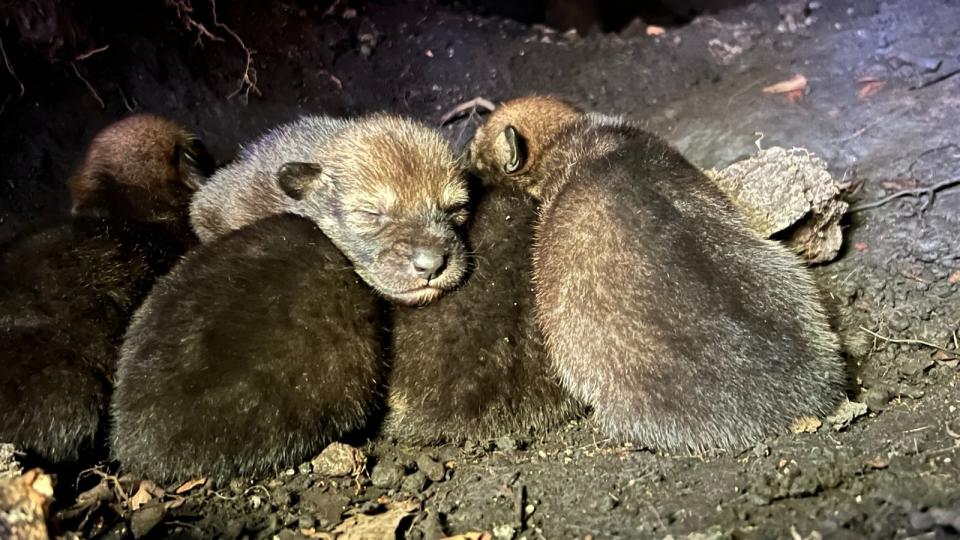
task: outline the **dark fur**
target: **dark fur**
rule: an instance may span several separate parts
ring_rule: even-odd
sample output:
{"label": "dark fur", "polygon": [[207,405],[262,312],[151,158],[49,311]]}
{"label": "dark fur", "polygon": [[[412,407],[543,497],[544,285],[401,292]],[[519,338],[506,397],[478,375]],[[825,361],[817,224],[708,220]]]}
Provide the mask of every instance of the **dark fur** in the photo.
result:
{"label": "dark fur", "polygon": [[[547,338],[548,349],[566,387],[594,408],[596,417],[611,436],[657,447],[702,449],[742,444],[785,427],[794,417],[827,414],[841,397],[845,377],[835,335],[831,332],[809,275],[786,248],[756,236],[715,185],[662,140],[614,118],[584,114],[550,135],[534,165],[517,172],[517,183],[542,196],[543,204],[533,256],[538,318]],[[511,175],[492,173],[498,181],[512,182]],[[488,171],[505,170],[489,162],[480,167]]]}
{"label": "dark fur", "polygon": [[183,240],[163,226],[130,221],[77,218],[67,223],[26,234],[7,245],[0,256],[0,347],[5,351],[0,381],[0,438],[53,462],[71,461],[97,453],[104,431],[108,400],[119,344],[128,321],[158,275],[166,271],[185,248]]}
{"label": "dark fur", "polygon": [[512,432],[549,429],[571,418],[579,411],[574,399],[562,388],[548,361],[535,319],[530,254],[536,206],[528,196],[504,187],[480,195],[468,236],[474,255],[474,270],[463,287],[422,308],[396,308],[393,332],[393,365],[389,385],[388,412],[384,431],[408,442],[425,443],[491,438]]}
{"label": "dark fur", "polygon": [[0,347],[6,356],[0,379],[0,437],[55,463],[99,456],[118,347],[128,321],[153,284],[195,240],[188,226],[188,205],[193,190],[212,170],[212,159],[203,146],[183,125],[154,115],[135,115],[111,124],[99,132],[91,142],[79,167],[67,182],[73,205],[73,220],[26,232],[0,249]]}
{"label": "dark fur", "polygon": [[126,470],[161,481],[207,475],[219,481],[236,475],[251,476],[272,472],[311,457],[330,441],[363,426],[378,405],[383,377],[381,302],[355,273],[349,262],[312,222],[290,214],[264,219],[196,249],[158,283],[133,320],[123,346],[113,407],[112,450]]}

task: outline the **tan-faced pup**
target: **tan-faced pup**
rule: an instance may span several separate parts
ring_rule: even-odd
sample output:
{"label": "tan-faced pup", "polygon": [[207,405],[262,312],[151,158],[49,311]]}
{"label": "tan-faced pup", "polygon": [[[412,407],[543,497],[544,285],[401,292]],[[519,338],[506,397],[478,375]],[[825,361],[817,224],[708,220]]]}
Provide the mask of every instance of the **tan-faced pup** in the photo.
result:
{"label": "tan-faced pup", "polygon": [[562,388],[549,362],[535,318],[530,253],[536,209],[533,199],[512,187],[487,188],[477,185],[470,198],[476,202],[471,211],[468,239],[473,270],[463,286],[431,304],[418,308],[397,307],[393,316],[392,367],[388,386],[387,415],[383,432],[409,443],[428,443],[493,438],[516,432],[540,432],[557,426],[580,412],[575,400]]}
{"label": "tan-faced pup", "polygon": [[243,148],[234,163],[219,170],[197,194],[191,208],[191,220],[195,231],[204,243],[264,217],[282,212],[294,213],[313,220],[354,265],[356,272],[380,294],[400,304],[427,304],[460,283],[466,271],[465,247],[455,228],[466,219],[467,185],[449,147],[436,131],[410,119],[388,114],[376,114],[355,119],[339,119],[313,115],[278,127]]}
{"label": "tan-faced pup", "polygon": [[0,371],[0,437],[47,460],[58,462],[90,458],[103,440],[108,401],[120,341],[130,317],[158,276],[165,272],[194,240],[187,221],[189,200],[194,188],[211,172],[212,160],[194,135],[174,121],[151,115],[137,115],[108,126],[92,140],[84,158],[69,183],[74,215],[70,220],[23,233],[0,249],[0,347],[4,352],[4,369]]}
{"label": "tan-faced pup", "polygon": [[842,395],[845,376],[835,335],[831,332],[810,278],[788,249],[756,236],[715,185],[662,140],[621,119],[582,112],[558,100],[536,97],[510,101],[494,112],[472,142],[472,164],[478,173],[496,182],[518,185],[542,199],[533,257],[538,319],[545,334],[549,352],[565,387],[594,408],[597,420],[612,437],[656,447],[700,449],[738,445],[782,428],[797,416],[827,414]]}

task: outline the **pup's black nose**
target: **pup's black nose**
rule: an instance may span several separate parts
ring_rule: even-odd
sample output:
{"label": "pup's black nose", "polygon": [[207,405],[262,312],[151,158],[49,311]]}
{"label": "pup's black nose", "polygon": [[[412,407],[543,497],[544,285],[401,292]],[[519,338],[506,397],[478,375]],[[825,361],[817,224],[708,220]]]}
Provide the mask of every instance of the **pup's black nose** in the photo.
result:
{"label": "pup's black nose", "polygon": [[441,273],[445,266],[446,260],[445,254],[439,250],[428,248],[422,248],[416,250],[413,254],[412,261],[411,261],[414,273],[420,278],[429,280],[435,278]]}

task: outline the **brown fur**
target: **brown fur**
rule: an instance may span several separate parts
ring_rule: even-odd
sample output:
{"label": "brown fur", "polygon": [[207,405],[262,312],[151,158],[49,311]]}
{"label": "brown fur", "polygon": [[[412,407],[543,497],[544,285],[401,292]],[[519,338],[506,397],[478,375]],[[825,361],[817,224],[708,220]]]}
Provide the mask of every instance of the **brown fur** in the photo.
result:
{"label": "brown fur", "polygon": [[[494,181],[521,185],[543,199],[533,256],[538,319],[545,334],[549,352],[565,386],[595,409],[596,417],[611,436],[654,446],[697,449],[738,445],[784,427],[794,416],[826,414],[842,394],[844,371],[837,354],[837,340],[828,325],[809,276],[785,248],[756,236],[714,184],[663,141],[621,120],[599,115],[557,115],[563,106],[542,97],[509,102],[495,112],[474,141],[473,167]],[[526,141],[526,164],[512,172],[507,165],[518,149],[505,134],[510,126],[520,134],[513,139]]]}
{"label": "brown fur", "polygon": [[213,171],[214,162],[199,139],[186,128],[173,120],[150,114],[137,114],[113,123],[98,133],[91,142],[76,172],[68,181],[73,216],[131,219],[142,222],[160,223],[188,232],[186,208],[193,194]]}
{"label": "brown fur", "polygon": [[535,320],[530,252],[537,205],[524,193],[505,187],[488,190],[477,188],[469,233],[474,270],[463,286],[430,305],[418,308],[397,307],[394,314],[393,339],[393,367],[390,375],[385,432],[407,442],[426,443],[493,438],[513,432],[543,432],[575,416],[580,411],[576,402],[561,386],[550,364]]}
{"label": "brown fur", "polygon": [[[436,131],[412,120],[386,113],[346,120],[312,115],[276,128],[244,148],[234,163],[220,170],[198,194],[191,207],[192,226],[204,243],[242,226],[276,213],[291,212],[314,221],[354,265],[357,272],[379,293],[401,304],[427,304],[460,283],[466,271],[465,251],[457,229],[466,219],[467,185],[448,145]],[[417,270],[416,262],[423,253],[443,262],[434,275]]]}
{"label": "brown fur", "polygon": [[0,438],[53,462],[94,458],[105,433],[105,420],[120,340],[131,316],[159,275],[164,274],[189,245],[192,237],[185,225],[191,189],[203,175],[198,165],[210,157],[198,154],[203,146],[191,145],[192,158],[177,147],[195,140],[181,125],[153,116],[135,116],[107,127],[93,139],[85,157],[69,184],[76,211],[69,221],[24,233],[0,249],[0,349],[4,351],[4,367],[0,375]]}
{"label": "brown fur", "polygon": [[385,306],[353,272],[350,263],[311,221],[285,213],[265,219],[192,250],[169,274],[160,279],[133,319],[123,343],[113,403],[112,453],[127,471],[161,481],[184,480],[201,475],[223,481],[235,476],[257,476],[296,464],[318,453],[326,444],[363,427],[380,403],[385,369],[381,347]]}

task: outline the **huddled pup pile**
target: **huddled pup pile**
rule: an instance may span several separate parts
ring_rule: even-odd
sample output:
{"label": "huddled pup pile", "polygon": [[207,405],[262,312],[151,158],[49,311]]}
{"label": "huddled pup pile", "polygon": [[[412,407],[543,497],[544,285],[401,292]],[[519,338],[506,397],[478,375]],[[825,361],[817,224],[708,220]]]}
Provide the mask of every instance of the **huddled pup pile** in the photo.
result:
{"label": "huddled pup pile", "polygon": [[742,444],[782,429],[797,416],[826,414],[841,396],[845,377],[836,342],[807,273],[785,248],[756,236],[716,187],[668,144],[620,119],[585,112],[557,99],[534,97],[508,101],[477,131],[464,164],[436,132],[419,122],[385,113],[344,120],[314,115],[277,127],[241,149],[236,160],[211,174],[211,160],[197,140],[173,121],[138,115],[109,127],[96,137],[70,186],[75,216],[68,222],[21,236],[0,252],[0,345],[12,356],[0,379],[0,438],[53,461],[83,458],[109,435],[109,451],[125,470],[165,482],[203,474],[219,480],[266,474],[308,459],[332,441],[357,433],[380,433],[421,444],[553,429],[589,408],[610,437],[655,448],[696,450]]}

